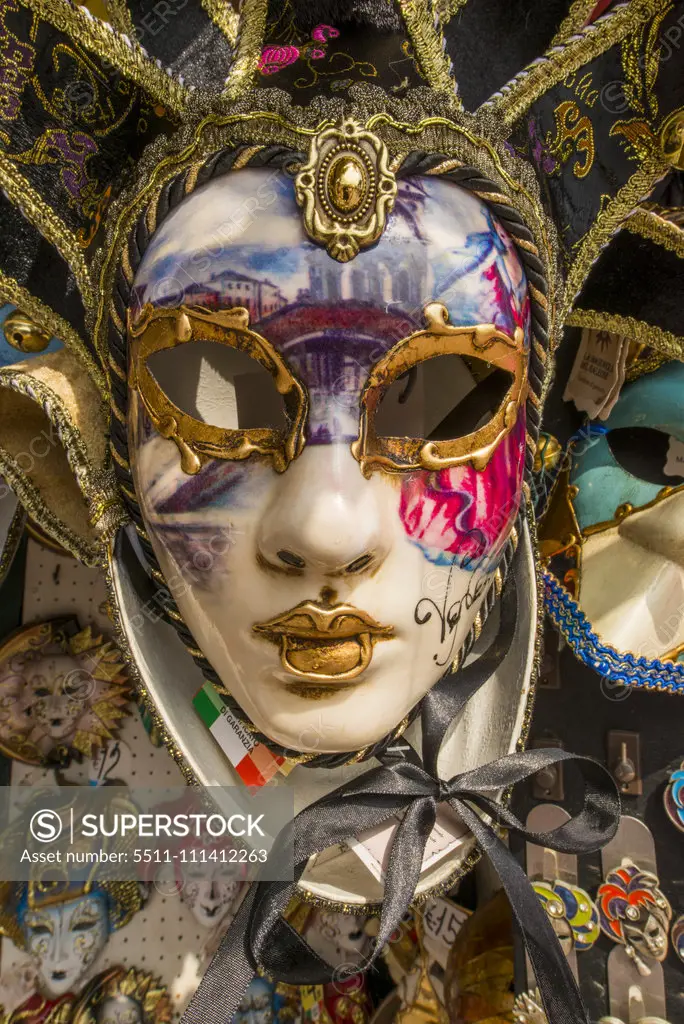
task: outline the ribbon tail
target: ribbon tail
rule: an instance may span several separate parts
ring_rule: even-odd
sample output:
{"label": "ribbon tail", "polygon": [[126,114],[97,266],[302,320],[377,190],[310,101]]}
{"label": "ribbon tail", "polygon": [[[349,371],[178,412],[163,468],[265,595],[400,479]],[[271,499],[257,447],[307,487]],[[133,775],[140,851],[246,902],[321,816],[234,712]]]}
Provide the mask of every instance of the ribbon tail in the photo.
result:
{"label": "ribbon tail", "polygon": [[537,981],[549,1024],[587,1024],[587,1018],[578,987],[554,930],[524,871],[511,852],[490,827],[465,803],[457,798],[450,801],[475,837],[482,850],[486,852],[501,881],[521,931]]}
{"label": "ribbon tail", "polygon": [[256,883],[249,888],[230,926],[226,932],[199,985],[181,1018],[180,1024],[228,1024],[232,1019],[247,988],[255,975],[255,970],[248,955],[246,938],[249,930],[249,921],[257,889]]}

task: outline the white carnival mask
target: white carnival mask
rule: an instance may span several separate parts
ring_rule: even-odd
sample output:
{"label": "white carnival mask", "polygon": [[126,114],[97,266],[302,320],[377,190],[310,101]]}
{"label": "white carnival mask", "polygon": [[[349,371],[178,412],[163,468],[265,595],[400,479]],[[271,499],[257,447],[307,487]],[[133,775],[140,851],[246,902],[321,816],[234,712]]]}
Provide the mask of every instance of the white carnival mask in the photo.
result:
{"label": "white carnival mask", "polygon": [[399,181],[396,203],[377,246],[341,264],[306,238],[290,180],[247,169],[200,188],[169,215],[153,237],[136,275],[129,318],[131,466],[145,527],[172,596],[202,652],[249,720],[269,739],[297,751],[324,753],[363,749],[394,730],[455,661],[490,587],[520,507],[525,449],[529,303],[525,276],[511,241],[481,202],[456,185],[425,177]]}
{"label": "white carnival mask", "polygon": [[86,973],[105,947],[109,932],[106,904],[103,897],[93,894],[74,899],[26,910],[21,918],[26,950],[36,965],[41,990],[50,998],[57,998],[67,993],[76,991]]}

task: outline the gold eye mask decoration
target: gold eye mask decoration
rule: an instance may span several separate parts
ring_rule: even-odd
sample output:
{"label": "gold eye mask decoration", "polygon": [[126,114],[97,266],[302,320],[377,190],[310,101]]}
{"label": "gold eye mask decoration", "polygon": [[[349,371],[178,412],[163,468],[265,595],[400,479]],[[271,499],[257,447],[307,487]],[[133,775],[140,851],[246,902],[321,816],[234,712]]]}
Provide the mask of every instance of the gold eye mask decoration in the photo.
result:
{"label": "gold eye mask decoration", "polygon": [[[303,448],[308,399],[305,390],[270,343],[250,329],[248,310],[242,307],[217,311],[183,305],[172,309],[155,309],[147,303],[136,320],[128,313],[128,329],[131,346],[129,384],[138,394],[155,428],[161,436],[173,440],[180,453],[182,470],[189,475],[197,474],[208,459],[243,460],[254,454],[269,458],[277,472],[283,472]],[[213,342],[248,354],[271,373],[277,391],[283,398],[289,426],[287,430],[278,430],[268,427],[233,429],[206,423],[183,411],[169,398],[149,368],[148,361],[153,354],[195,341]]]}
{"label": "gold eye mask decoration", "polygon": [[[522,328],[516,327],[513,338],[491,324],[456,326],[450,325],[448,311],[442,303],[434,302],[425,306],[423,313],[428,327],[403,339],[381,358],[370,373],[362,394],[359,437],[352,443],[352,453],[360,463],[365,477],[378,467],[390,473],[420,470],[436,471],[470,463],[477,471],[485,468],[499,444],[516,424],[519,410],[527,396],[527,355]],[[483,362],[510,375],[511,383],[493,415],[478,428],[461,436],[443,440],[430,440],[418,438],[379,436],[376,431],[376,414],[385,393],[391,384],[429,358],[456,355]]]}

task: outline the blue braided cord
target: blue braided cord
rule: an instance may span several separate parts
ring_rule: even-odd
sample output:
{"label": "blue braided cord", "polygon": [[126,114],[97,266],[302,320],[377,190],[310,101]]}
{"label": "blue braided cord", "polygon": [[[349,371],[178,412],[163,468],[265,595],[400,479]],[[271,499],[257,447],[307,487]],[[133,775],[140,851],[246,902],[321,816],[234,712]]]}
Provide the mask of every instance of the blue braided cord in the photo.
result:
{"label": "blue braided cord", "polygon": [[684,664],[667,662],[636,656],[629,652],[620,652],[608,644],[604,644],[592,630],[589,622],[577,604],[561,584],[545,570],[542,574],[545,588],[545,608],[553,623],[563,636],[577,658],[600,675],[616,683],[636,688],[674,693],[684,693]]}

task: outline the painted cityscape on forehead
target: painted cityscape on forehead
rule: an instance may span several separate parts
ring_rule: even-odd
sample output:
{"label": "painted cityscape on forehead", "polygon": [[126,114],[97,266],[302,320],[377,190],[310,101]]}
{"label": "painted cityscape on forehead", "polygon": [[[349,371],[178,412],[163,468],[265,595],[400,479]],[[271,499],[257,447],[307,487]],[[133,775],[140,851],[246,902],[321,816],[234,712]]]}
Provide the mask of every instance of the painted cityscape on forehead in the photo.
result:
{"label": "painted cityscape on forehead", "polygon": [[[424,177],[400,180],[394,209],[378,245],[342,265],[306,238],[291,179],[282,174],[247,169],[214,181],[189,197],[167,218],[153,238],[136,279],[133,294],[134,312],[147,302],[157,307],[200,306],[213,309],[243,306],[250,312],[250,326],[278,349],[308,388],[310,405],[308,444],[355,438],[358,430],[358,398],[370,368],[384,352],[412,333],[424,328],[423,307],[436,299],[447,307],[452,325],[492,323],[512,336],[517,325],[527,326],[527,285],[510,237],[492,219],[486,207],[466,191],[450,183]],[[331,423],[331,396],[337,421]]]}

